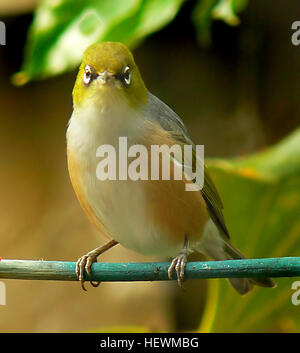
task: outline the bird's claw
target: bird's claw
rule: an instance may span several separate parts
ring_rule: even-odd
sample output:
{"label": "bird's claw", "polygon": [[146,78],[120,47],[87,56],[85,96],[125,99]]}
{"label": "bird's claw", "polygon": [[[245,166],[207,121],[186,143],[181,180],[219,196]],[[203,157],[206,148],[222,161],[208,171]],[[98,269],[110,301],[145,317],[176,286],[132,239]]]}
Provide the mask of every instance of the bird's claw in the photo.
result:
{"label": "bird's claw", "polygon": [[[92,255],[88,253],[89,254],[84,255],[77,260],[76,265],[76,274],[80,282],[81,282],[81,286],[83,290],[87,291],[87,290],[84,285],[85,280],[84,277],[85,270],[90,277],[92,276],[91,269],[91,267],[93,263],[97,262],[97,257]],[[94,287],[98,287],[101,282],[96,282],[90,281],[91,285]]]}
{"label": "bird's claw", "polygon": [[187,257],[186,253],[180,253],[177,257],[173,259],[171,264],[168,269],[168,276],[171,281],[172,279],[172,277],[174,269],[175,269],[177,275],[177,279],[178,283],[181,288],[183,287],[183,283],[185,279],[185,270],[187,262]]}

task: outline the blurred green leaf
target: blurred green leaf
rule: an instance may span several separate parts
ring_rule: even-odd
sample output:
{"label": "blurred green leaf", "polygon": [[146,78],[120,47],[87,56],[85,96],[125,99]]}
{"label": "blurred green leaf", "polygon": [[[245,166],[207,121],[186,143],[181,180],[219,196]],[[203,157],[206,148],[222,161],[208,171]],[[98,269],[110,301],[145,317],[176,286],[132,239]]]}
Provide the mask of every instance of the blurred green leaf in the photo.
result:
{"label": "blurred green leaf", "polygon": [[234,26],[238,25],[240,22],[239,18],[238,18],[237,14],[245,8],[247,3],[247,0],[222,0],[217,3],[217,5],[213,8],[212,13],[212,18],[222,20],[229,25]]}
{"label": "blurred green leaf", "polygon": [[34,78],[43,78],[59,74],[77,67],[81,60],[83,51],[91,44],[98,41],[120,41],[132,47],[148,35],[164,26],[172,20],[179,10],[184,0],[125,0],[56,0],[43,0],[38,7],[29,33],[24,62],[20,73],[16,74],[13,79],[15,84],[23,84]]}
{"label": "blurred green leaf", "polygon": [[193,21],[197,32],[198,39],[201,44],[206,45],[209,43],[211,38],[210,33],[212,21],[212,13],[213,9],[216,5],[218,2],[218,0],[198,0],[198,1],[193,11],[192,18]]}
{"label": "blurred green leaf", "polygon": [[179,10],[180,6],[185,0],[167,0],[163,1],[159,0],[145,0],[147,1],[142,1],[138,12],[128,18],[112,28],[106,35],[107,39],[114,41],[120,41],[129,46],[133,47],[146,36],[150,33],[158,30],[171,21],[175,16]]}
{"label": "blurred green leaf", "polygon": [[210,43],[211,37],[211,27],[213,20],[221,20],[229,25],[234,26],[238,25],[240,21],[237,15],[239,13],[245,8],[247,4],[247,0],[199,0],[194,9],[192,18],[195,25],[197,31],[198,39],[201,44],[206,45]]}
{"label": "blurred green leaf", "polygon": [[[237,246],[247,257],[267,257],[300,256],[300,128],[292,134],[274,147],[248,157],[225,161],[221,160],[215,160],[210,162],[210,169],[225,205],[225,215],[233,244]],[[260,332],[264,331],[299,332],[300,324],[299,307],[293,305],[291,301],[292,292],[291,287],[296,278],[275,279],[278,285],[275,289],[256,288],[244,297],[238,296],[225,280],[220,280],[218,290],[212,285],[212,291],[208,295],[210,305],[216,311],[211,315],[204,317],[199,330],[209,330],[213,332]]]}

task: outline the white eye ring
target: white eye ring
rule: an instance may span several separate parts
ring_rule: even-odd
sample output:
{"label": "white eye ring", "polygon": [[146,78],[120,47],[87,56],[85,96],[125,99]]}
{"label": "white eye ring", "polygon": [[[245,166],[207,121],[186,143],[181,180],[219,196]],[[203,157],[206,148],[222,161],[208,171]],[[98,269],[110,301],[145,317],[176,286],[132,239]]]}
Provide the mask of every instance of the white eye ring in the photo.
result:
{"label": "white eye ring", "polygon": [[123,73],[124,75],[124,82],[127,84],[125,85],[129,85],[131,81],[131,76],[130,67],[128,66],[127,65],[124,69]]}
{"label": "white eye ring", "polygon": [[92,68],[88,65],[86,65],[84,74],[83,79],[84,84],[89,85],[92,81],[94,79],[93,74]]}

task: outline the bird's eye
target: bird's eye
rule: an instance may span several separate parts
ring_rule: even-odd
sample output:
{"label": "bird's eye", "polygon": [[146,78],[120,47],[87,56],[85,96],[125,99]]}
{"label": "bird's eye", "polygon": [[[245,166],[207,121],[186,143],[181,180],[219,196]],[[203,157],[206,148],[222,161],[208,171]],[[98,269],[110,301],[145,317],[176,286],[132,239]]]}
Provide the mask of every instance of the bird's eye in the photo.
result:
{"label": "bird's eye", "polygon": [[85,85],[89,85],[93,80],[95,77],[93,70],[90,66],[87,65],[85,68],[84,76],[83,77],[83,81]]}
{"label": "bird's eye", "polygon": [[123,71],[123,78],[126,85],[129,85],[131,81],[131,74],[129,66],[126,66]]}

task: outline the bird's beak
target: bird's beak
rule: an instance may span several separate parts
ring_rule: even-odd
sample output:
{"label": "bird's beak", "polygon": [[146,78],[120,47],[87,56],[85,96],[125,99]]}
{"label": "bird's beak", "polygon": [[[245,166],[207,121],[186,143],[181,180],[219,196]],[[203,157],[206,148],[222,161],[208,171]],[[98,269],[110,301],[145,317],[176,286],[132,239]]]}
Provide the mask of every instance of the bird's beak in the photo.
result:
{"label": "bird's beak", "polygon": [[104,71],[98,74],[98,80],[99,80],[101,84],[106,84],[109,80],[115,76],[113,73],[107,70]]}

